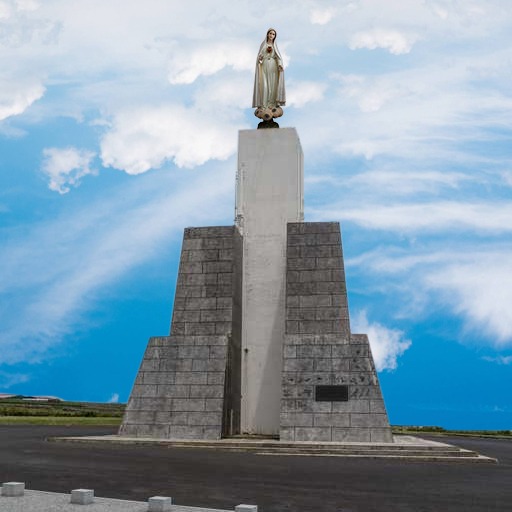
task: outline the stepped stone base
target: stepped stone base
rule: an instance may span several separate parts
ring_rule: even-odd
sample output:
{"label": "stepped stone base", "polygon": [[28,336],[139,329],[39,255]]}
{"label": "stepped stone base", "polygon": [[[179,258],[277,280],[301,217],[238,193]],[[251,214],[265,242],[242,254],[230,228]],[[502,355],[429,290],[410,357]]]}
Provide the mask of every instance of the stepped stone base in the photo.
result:
{"label": "stepped stone base", "polygon": [[286,309],[286,332],[283,351],[282,395],[280,439],[286,441],[389,442],[393,440],[367,336],[350,332],[347,296],[339,223],[288,223]]}
{"label": "stepped stone base", "polygon": [[[134,385],[119,434],[123,436],[168,439],[215,440],[240,433],[241,389],[242,272],[243,240],[236,226],[189,228],[185,229],[170,336],[151,338]],[[286,305],[281,317],[285,330],[284,339],[278,339],[282,353],[281,390],[278,385],[274,392],[281,395],[281,408],[275,412],[282,442],[346,442],[393,443],[392,436],[367,336],[363,334],[351,334],[339,223],[297,223],[287,224],[286,273]]]}
{"label": "stepped stone base", "polygon": [[237,236],[234,226],[223,227],[185,228],[174,306],[170,336],[150,339],[131,394],[119,433],[123,436],[150,437],[173,439],[220,439],[223,434],[237,433],[230,428],[239,415],[239,388],[232,382],[240,379],[230,370],[233,366],[230,358],[240,356],[236,341],[232,337],[233,324],[234,274],[236,270],[235,259]]}

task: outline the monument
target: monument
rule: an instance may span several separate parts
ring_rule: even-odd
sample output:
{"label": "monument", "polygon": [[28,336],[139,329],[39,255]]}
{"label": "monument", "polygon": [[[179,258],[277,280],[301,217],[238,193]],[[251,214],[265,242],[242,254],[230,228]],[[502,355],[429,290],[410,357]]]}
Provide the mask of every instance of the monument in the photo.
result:
{"label": "monument", "polygon": [[175,296],[170,335],[150,339],[132,390],[119,435],[171,439],[217,439],[237,435],[256,435],[269,436],[285,441],[370,442],[393,442],[392,436],[367,336],[350,332],[350,327],[340,228],[337,222],[304,222],[303,156],[299,138],[295,128],[279,128],[274,119],[281,116],[285,99],[284,74],[281,55],[275,44],[276,30],[269,29],[257,56],[253,102],[256,116],[263,120],[256,130],[239,131],[235,216],[235,226],[185,228]]}

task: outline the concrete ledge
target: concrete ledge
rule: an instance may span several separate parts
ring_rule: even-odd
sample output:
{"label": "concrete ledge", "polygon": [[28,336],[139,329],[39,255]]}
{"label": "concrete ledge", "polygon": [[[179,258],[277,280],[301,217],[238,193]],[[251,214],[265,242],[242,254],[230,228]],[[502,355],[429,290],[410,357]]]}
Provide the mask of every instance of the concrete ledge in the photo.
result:
{"label": "concrete ledge", "polygon": [[298,441],[290,442],[261,438],[256,439],[239,437],[216,440],[173,440],[135,437],[131,438],[124,436],[111,435],[111,436],[59,437],[48,438],[52,442],[63,442],[109,444],[156,445],[169,447],[213,449],[252,452],[263,455],[288,455],[354,457],[378,459],[384,459],[388,458],[415,461],[436,462],[497,463],[497,459],[484,456],[473,451],[460,448],[456,446],[406,435],[393,436],[393,443],[337,442],[316,442]]}
{"label": "concrete ledge", "polygon": [[[72,512],[83,509],[79,505],[70,503],[70,495],[66,494],[31,490],[26,490],[23,496],[20,496],[14,499],[10,497],[0,496],[0,508],[1,512]],[[83,508],[85,511],[89,510],[92,512],[148,512],[154,510],[163,510],[173,512],[233,512],[233,510],[205,508],[167,504],[170,498],[164,497],[157,497],[164,499],[160,503],[169,508],[155,509],[151,509],[151,502],[143,502],[95,497],[94,502]]]}

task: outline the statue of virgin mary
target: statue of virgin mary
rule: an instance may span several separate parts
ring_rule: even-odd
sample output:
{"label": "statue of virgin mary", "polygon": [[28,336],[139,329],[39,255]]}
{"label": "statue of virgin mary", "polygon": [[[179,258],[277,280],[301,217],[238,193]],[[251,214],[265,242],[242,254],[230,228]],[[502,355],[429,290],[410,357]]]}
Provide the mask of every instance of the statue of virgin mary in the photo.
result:
{"label": "statue of virgin mary", "polygon": [[276,44],[276,33],[275,29],[271,28],[267,32],[266,37],[260,46],[257,58],[256,65],[253,98],[253,107],[266,109],[270,109],[284,105],[286,102],[283,61]]}

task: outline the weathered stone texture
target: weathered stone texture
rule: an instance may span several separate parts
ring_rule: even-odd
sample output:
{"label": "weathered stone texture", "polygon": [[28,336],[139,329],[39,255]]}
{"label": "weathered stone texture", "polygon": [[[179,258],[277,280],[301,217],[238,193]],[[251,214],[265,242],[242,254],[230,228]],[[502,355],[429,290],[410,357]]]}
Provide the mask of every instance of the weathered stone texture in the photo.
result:
{"label": "weathered stone texture", "polygon": [[[288,227],[286,304],[286,332],[283,349],[281,421],[280,438],[287,441],[331,441],[392,442],[392,436],[367,336],[363,334],[351,334],[350,329],[340,230],[338,223],[290,223]],[[315,401],[315,388],[319,385],[348,385],[348,401],[320,402]]]}
{"label": "weathered stone texture", "polygon": [[170,336],[151,338],[148,345],[134,385],[120,431],[120,435],[196,439],[218,439],[222,436],[226,413],[224,399],[232,326],[234,256],[233,245],[235,227],[185,228],[172,320]]}

